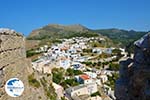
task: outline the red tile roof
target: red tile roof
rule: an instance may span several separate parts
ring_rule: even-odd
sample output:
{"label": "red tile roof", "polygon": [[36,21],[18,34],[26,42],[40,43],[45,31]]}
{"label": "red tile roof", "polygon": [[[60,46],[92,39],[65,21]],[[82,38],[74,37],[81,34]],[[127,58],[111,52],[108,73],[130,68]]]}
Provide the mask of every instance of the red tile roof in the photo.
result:
{"label": "red tile roof", "polygon": [[91,78],[87,75],[85,74],[78,76],[84,80],[87,80]]}

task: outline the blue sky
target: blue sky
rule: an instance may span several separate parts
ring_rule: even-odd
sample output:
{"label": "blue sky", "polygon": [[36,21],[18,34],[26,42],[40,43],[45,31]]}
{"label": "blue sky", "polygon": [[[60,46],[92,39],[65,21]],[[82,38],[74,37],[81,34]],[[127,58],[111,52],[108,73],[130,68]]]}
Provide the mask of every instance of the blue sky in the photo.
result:
{"label": "blue sky", "polygon": [[131,29],[142,31],[146,31],[150,30],[150,0],[0,0],[0,27],[5,27],[13,29],[26,35],[26,36],[33,30],[48,24],[62,24],[66,25],[73,24],[81,24],[89,28],[94,29],[115,28],[126,29],[130,30]]}

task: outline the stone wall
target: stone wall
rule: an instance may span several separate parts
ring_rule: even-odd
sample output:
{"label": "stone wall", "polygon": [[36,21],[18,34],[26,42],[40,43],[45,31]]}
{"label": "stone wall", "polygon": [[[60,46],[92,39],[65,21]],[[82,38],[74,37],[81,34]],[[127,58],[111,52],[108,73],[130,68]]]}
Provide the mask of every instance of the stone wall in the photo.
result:
{"label": "stone wall", "polygon": [[[25,43],[25,39],[21,34],[14,31],[15,30],[4,29],[0,28],[0,100],[38,100],[38,98],[39,96],[43,98],[43,99],[45,98],[44,94],[40,93],[40,92],[44,90],[40,89],[36,89],[33,87],[29,86],[28,79],[28,75],[32,74],[33,72],[31,65],[31,61],[30,60],[26,58]],[[18,97],[14,98],[7,95],[4,89],[4,86],[7,80],[11,79],[9,78],[18,78],[24,83],[25,89],[22,95]]]}
{"label": "stone wall", "polygon": [[25,44],[24,38],[23,36],[18,33],[17,33],[14,31],[7,29],[1,29],[0,32],[0,69],[1,69],[6,66],[9,65],[9,64],[14,62],[18,59],[26,57],[25,49],[24,42]]}

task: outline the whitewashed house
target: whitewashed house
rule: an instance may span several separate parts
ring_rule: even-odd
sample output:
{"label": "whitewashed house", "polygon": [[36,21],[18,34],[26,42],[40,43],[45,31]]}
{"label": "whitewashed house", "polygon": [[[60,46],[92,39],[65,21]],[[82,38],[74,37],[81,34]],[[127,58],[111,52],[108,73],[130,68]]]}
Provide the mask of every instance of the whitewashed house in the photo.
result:
{"label": "whitewashed house", "polygon": [[42,48],[41,46],[39,51],[44,52],[48,50],[48,45],[44,45]]}
{"label": "whitewashed house", "polygon": [[93,53],[102,54],[102,50],[99,48],[93,48],[92,51]]}
{"label": "whitewashed house", "polygon": [[90,95],[98,91],[97,86],[97,84],[95,83],[92,83],[88,84],[84,85],[86,84],[82,84],[78,86],[73,87],[66,89],[66,93],[71,97],[75,96],[74,95],[78,96],[83,95]]}
{"label": "whitewashed house", "polygon": [[106,48],[106,50],[105,48],[103,52],[107,54],[112,54],[112,49],[110,48]]}
{"label": "whitewashed house", "polygon": [[81,84],[87,84],[92,83],[92,79],[90,78],[91,77],[85,74],[81,75],[79,75],[79,80],[77,81]]}
{"label": "whitewashed house", "polygon": [[99,96],[93,96],[95,97],[90,97],[86,100],[101,100],[103,99]]}
{"label": "whitewashed house", "polygon": [[91,94],[92,94],[98,91],[97,86],[97,84],[95,83],[89,83],[91,84],[87,84],[86,86],[88,90],[88,93]]}
{"label": "whitewashed house", "polygon": [[59,61],[59,66],[65,69],[68,69],[70,66],[70,60],[68,59],[63,59]]}
{"label": "whitewashed house", "polygon": [[75,61],[79,62],[83,62],[87,60],[86,57],[77,57],[79,58]]}
{"label": "whitewashed house", "polygon": [[98,77],[101,79],[102,83],[104,83],[108,81],[108,79],[107,75],[105,75],[103,74]]}
{"label": "whitewashed house", "polygon": [[43,59],[40,59],[34,62],[32,62],[32,68],[40,72],[42,72],[42,69],[44,65]]}
{"label": "whitewashed house", "polygon": [[91,78],[96,78],[97,76],[97,74],[93,72],[83,72],[86,74]]}
{"label": "whitewashed house", "polygon": [[57,93],[58,99],[62,100],[61,99],[61,97],[65,96],[64,95],[64,88],[60,85],[57,84],[53,82],[52,85],[54,87],[55,91],[56,95]]}
{"label": "whitewashed house", "polygon": [[72,48],[68,49],[68,53],[69,53],[73,54],[78,52],[77,51],[75,48],[71,47]]}
{"label": "whitewashed house", "polygon": [[72,65],[70,66],[72,66],[74,70],[82,70],[84,67],[81,63],[77,62],[72,62]]}

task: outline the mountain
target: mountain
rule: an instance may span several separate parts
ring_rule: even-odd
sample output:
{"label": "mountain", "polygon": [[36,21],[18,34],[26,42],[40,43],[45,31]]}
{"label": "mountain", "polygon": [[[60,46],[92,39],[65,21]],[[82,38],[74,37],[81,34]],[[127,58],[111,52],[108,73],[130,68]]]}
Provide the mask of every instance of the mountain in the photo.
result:
{"label": "mountain", "polygon": [[100,35],[96,33],[92,31],[91,31],[87,28],[79,24],[71,25],[66,26],[57,24],[50,24],[48,25],[47,25],[43,27],[32,31],[28,37],[26,38],[29,39],[35,40],[33,39],[39,40],[47,38],[53,38],[51,39],[58,38],[68,38],[76,36],[80,36],[87,37],[96,36]]}
{"label": "mountain", "polygon": [[47,42],[47,39],[52,40],[50,41],[62,38],[80,37],[86,37],[101,36],[108,39],[118,46],[124,47],[129,45],[133,43],[133,42],[141,37],[147,33],[147,32],[138,31],[130,30],[131,31],[120,29],[114,29],[116,28],[108,29],[97,29],[95,30],[87,28],[84,26],[79,24],[69,25],[50,24],[47,25],[43,27],[32,31],[28,37],[26,38],[29,40],[40,40],[44,41],[43,43]]}
{"label": "mountain", "polygon": [[120,43],[118,42],[122,43],[119,45],[127,45],[133,42],[141,37],[146,34],[148,33],[146,32],[138,31],[130,30],[130,31],[119,29],[111,28],[113,29],[103,29],[93,30],[93,31],[103,35],[104,36],[106,36],[111,39],[116,43]]}

